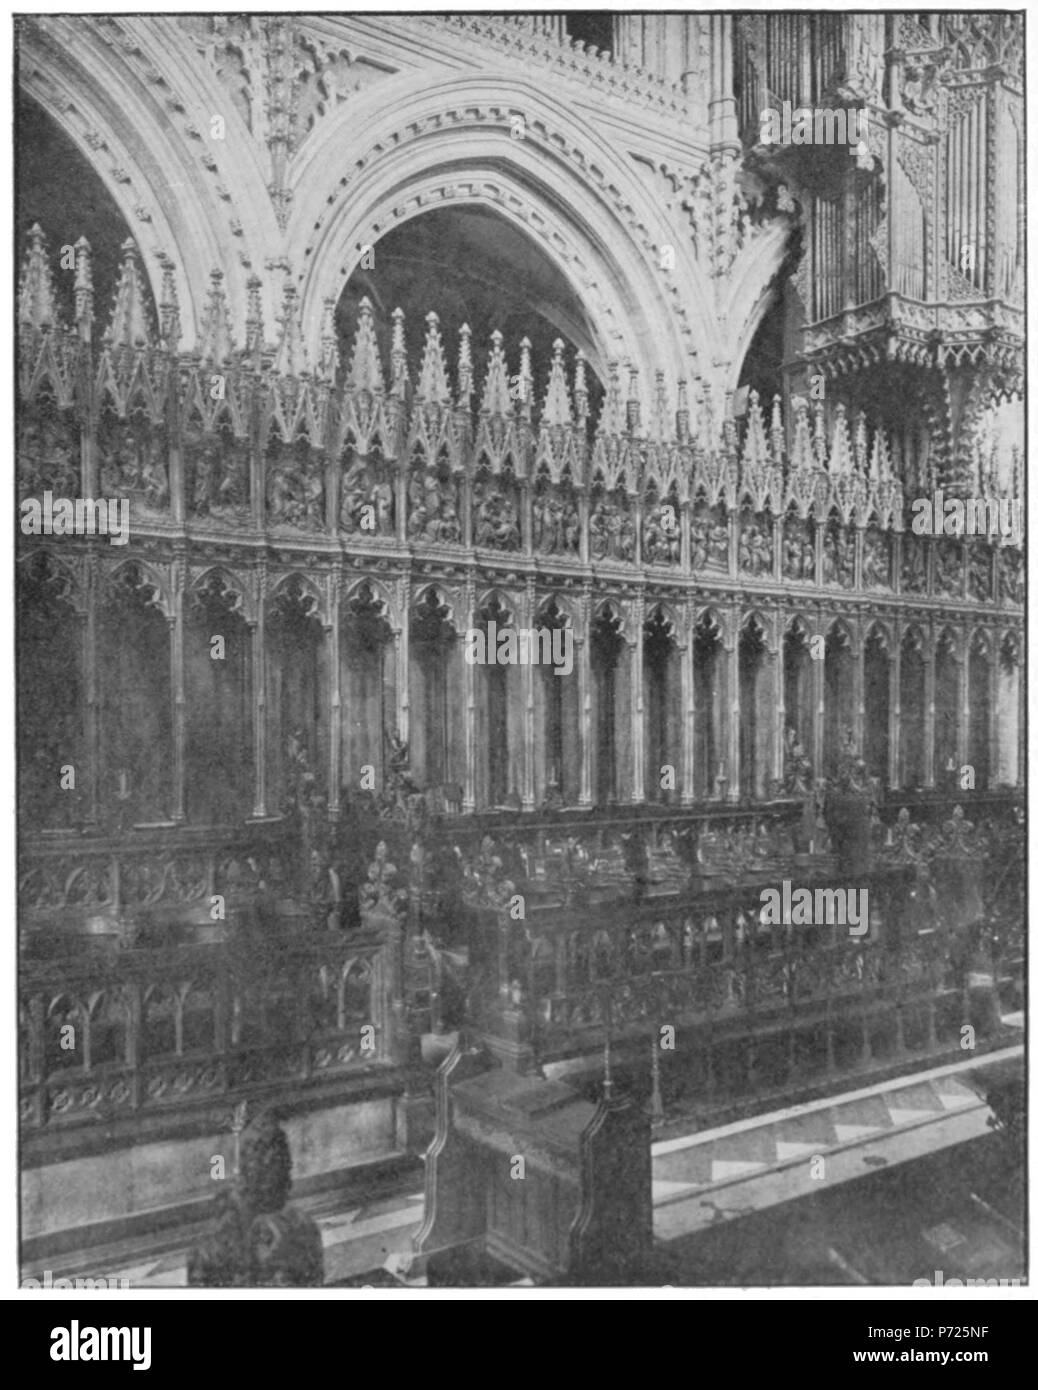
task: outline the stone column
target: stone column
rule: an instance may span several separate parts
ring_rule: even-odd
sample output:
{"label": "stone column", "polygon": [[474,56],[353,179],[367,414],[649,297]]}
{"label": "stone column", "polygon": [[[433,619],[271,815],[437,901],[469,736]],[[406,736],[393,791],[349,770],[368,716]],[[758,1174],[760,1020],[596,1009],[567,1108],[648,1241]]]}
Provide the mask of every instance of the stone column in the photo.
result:
{"label": "stone column", "polygon": [[409,644],[410,584],[409,577],[405,575],[399,582],[400,629],[394,632],[396,683],[396,719],[398,736],[405,743],[409,743]]}
{"label": "stone column", "polygon": [[[528,661],[520,667],[523,710],[523,751],[521,803],[523,811],[533,811],[536,805],[535,784],[535,711],[534,666]],[[521,626],[532,631],[535,614],[536,599],[534,582],[532,578],[527,580],[523,603]],[[526,489],[526,515],[529,510],[529,489]]]}
{"label": "stone column", "polygon": [[712,151],[739,153],[737,113],[733,91],[733,20],[731,14],[714,14],[710,16],[711,32],[710,38],[711,72],[709,114]]}
{"label": "stone column", "polygon": [[524,555],[533,556],[533,513],[532,509],[533,489],[533,480],[525,476],[519,480],[519,510],[521,533],[521,550]]}
{"label": "stone column", "polygon": [[923,656],[924,672],[924,739],[923,762],[923,785],[925,789],[933,789],[935,784],[934,773],[935,701],[935,642],[932,626],[928,636],[927,649]]}
{"label": "stone column", "polygon": [[727,750],[726,766],[727,782],[726,795],[729,800],[738,802],[740,791],[740,615],[736,608],[729,612],[727,623],[729,634],[724,648],[726,655],[725,691],[727,696],[727,736],[725,742]]}
{"label": "stone column", "polygon": [[679,648],[680,656],[682,728],[682,782],[681,801],[685,806],[694,802],[695,740],[694,631],[692,610],[688,604],[681,608],[684,642]]}
{"label": "stone column", "polygon": [[[171,519],[177,526],[183,526],[186,513],[185,486],[182,449],[178,420],[178,411],[175,391],[171,395],[167,413],[167,438],[168,444],[167,461]],[[86,493],[91,496],[96,494]]]}
{"label": "stone column", "polygon": [[773,692],[772,747],[772,774],[774,779],[781,782],[784,776],[785,725],[786,721],[784,671],[784,634],[783,611],[780,606],[773,618],[774,643],[772,657]]}
{"label": "stone column", "polygon": [[[644,802],[645,760],[645,727],[643,694],[644,630],[644,598],[638,597],[632,605],[633,641],[630,648],[631,672],[631,707],[632,773],[631,800],[638,804]],[[659,773],[656,769],[655,775],[658,780]]]}
{"label": "stone column", "polygon": [[171,682],[173,710],[172,747],[172,820],[178,824],[184,821],[185,740],[185,709],[183,631],[183,593],[186,576],[186,563],[182,557],[176,557],[171,566],[171,594],[172,612],[169,619],[170,632]]}
{"label": "stone column", "polygon": [[[866,645],[860,619],[854,637],[856,648],[852,654],[853,664],[853,688],[852,697],[853,719],[853,738],[859,756],[864,756],[865,692],[865,659]],[[861,561],[860,548],[861,534],[859,531],[859,566]]]}
{"label": "stone column", "polygon": [[[409,478],[409,465],[406,455],[402,454],[396,465],[394,482],[396,511],[396,539],[400,545],[406,544],[408,517],[407,513],[408,503],[407,486]],[[406,737],[401,728],[400,735],[401,739]],[[383,467],[387,466],[385,461]]]}
{"label": "stone column", "polygon": [[[464,747],[465,767],[463,797],[463,810],[470,815],[476,808],[476,713],[475,666],[465,659],[464,650],[462,658],[464,711]],[[476,626],[474,583],[470,575],[466,584],[465,595],[465,605],[470,629]]]}
{"label": "stone column", "polygon": [[266,818],[266,654],[265,631],[266,605],[266,574],[264,569],[259,569],[256,582],[256,619],[252,626],[254,733],[254,795],[253,818]]}
{"label": "stone column", "polygon": [[[580,728],[581,732],[580,748],[581,764],[579,806],[586,807],[592,805],[592,738],[591,733],[592,717],[590,629],[590,585],[585,585],[580,607],[580,628],[575,634]],[[587,535],[585,526],[581,545],[586,547]]]}
{"label": "stone column", "polygon": [[900,774],[901,670],[901,633],[899,624],[895,629],[891,652],[889,673],[890,677],[888,708],[888,784],[891,789],[899,789],[901,780]]}
{"label": "stone column", "polygon": [[[812,657],[812,676],[814,707],[812,761],[816,776],[825,775],[824,763],[826,702],[825,693],[825,660],[830,638],[829,634],[824,634],[823,656],[819,659]],[[811,648],[809,639],[809,652]]]}
{"label": "stone column", "polygon": [[460,488],[462,543],[467,549],[471,549],[474,543],[473,539],[472,496],[472,478],[467,474],[462,477]]}
{"label": "stone column", "polygon": [[1026,660],[1024,644],[1025,636],[1021,629],[1017,634],[1019,655],[1019,662],[1017,670],[1017,723],[1016,786],[1022,786],[1025,782],[1027,762],[1027,733],[1026,710],[1027,703],[1023,674],[1026,670]]}
{"label": "stone column", "polygon": [[997,785],[999,768],[998,737],[998,716],[997,711],[998,691],[999,650],[993,631],[990,635],[988,666],[988,724],[986,733],[988,741],[988,788]]}
{"label": "stone column", "polygon": [[250,498],[252,527],[258,531],[264,531],[266,524],[266,500],[265,457],[259,415],[259,391],[254,394],[248,440],[249,450]]}
{"label": "stone column", "polygon": [[96,552],[88,552],[84,566],[85,602],[81,617],[82,629],[85,709],[84,714],[84,752],[89,790],[86,819],[87,825],[96,826],[100,816],[100,786],[101,782],[98,671],[98,628],[99,576]]}
{"label": "stone column", "polygon": [[80,406],[80,451],[83,497],[96,498],[100,491],[100,485],[96,435],[97,417],[94,364],[92,350],[92,327],[94,319],[94,298],[90,243],[81,236],[75,245],[75,275],[74,284],[76,331],[81,343],[79,361],[77,365],[76,396]]}
{"label": "stone column", "polygon": [[970,761],[971,755],[969,745],[970,717],[970,669],[972,656],[971,645],[971,627],[967,623],[962,630],[962,645],[958,660],[958,686],[959,692],[956,749],[959,778],[963,765]]}
{"label": "stone column", "polygon": [[329,616],[326,628],[326,645],[329,667],[329,739],[328,762],[328,812],[330,820],[334,821],[338,819],[340,808],[341,776],[341,698],[340,675],[340,614],[341,574],[337,571],[330,576]]}

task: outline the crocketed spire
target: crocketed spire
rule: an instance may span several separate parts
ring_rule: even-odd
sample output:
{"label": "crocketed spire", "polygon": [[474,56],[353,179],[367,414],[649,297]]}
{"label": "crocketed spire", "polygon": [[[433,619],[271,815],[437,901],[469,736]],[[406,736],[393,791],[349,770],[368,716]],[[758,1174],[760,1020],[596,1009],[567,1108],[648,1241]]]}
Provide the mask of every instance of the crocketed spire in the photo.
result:
{"label": "crocketed spire", "polygon": [[275,370],[287,376],[301,376],[309,373],[309,363],[303,338],[297,288],[287,281],[284,287],[280,323],[280,337],[274,361]]}
{"label": "crocketed spire", "polygon": [[572,411],[562,356],[564,348],[563,339],[556,339],[553,344],[553,352],[547,389],[542,410],[541,423],[548,426],[568,426],[572,424]]}
{"label": "crocketed spire", "polygon": [[370,300],[365,295],[359,302],[357,324],[347,377],[348,384],[352,389],[377,394],[384,393],[385,385]]}
{"label": "crocketed spire", "polygon": [[29,233],[29,248],[25,258],[19,285],[18,308],[18,321],[21,326],[37,328],[51,328],[59,322],[53,277],[46,251],[46,239],[39,224],[34,224]]}
{"label": "crocketed spire", "polygon": [[104,336],[106,343],[113,348],[142,348],[153,340],[149,302],[142,278],[136,245],[131,237],[122,244],[122,261],[117,282],[110,322]]}
{"label": "crocketed spire", "polygon": [[223,284],[223,274],[218,268],[210,271],[210,287],[203,312],[199,346],[199,354],[202,362],[208,365],[223,365],[230,360],[233,349],[229,311]]}
{"label": "crocketed spire", "polygon": [[481,414],[488,415],[508,416],[512,414],[507,365],[502,347],[503,336],[496,328],[491,335],[492,346],[490,351],[480,410]]}
{"label": "crocketed spire", "polygon": [[426,334],[422,361],[416,393],[416,400],[422,404],[448,406],[451,402],[451,395],[447,377],[442,341],[439,329],[439,317],[434,311],[426,315]]}

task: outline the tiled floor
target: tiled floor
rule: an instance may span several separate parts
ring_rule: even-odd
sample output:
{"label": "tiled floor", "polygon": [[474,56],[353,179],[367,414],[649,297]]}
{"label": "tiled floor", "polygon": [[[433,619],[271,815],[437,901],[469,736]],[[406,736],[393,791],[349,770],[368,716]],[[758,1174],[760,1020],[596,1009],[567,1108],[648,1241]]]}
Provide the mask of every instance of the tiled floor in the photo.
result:
{"label": "tiled floor", "polygon": [[971,1060],[693,1135],[656,1144],[653,1148],[654,1227],[657,1241],[675,1241],[711,1225],[803,1196],[864,1175],[872,1168],[898,1164],[989,1132],[989,1108],[968,1082],[972,1069],[1022,1057],[1022,1045]]}
{"label": "tiled floor", "polygon": [[[766,1209],[799,1196],[862,1176],[879,1167],[901,1163],[988,1132],[989,1109],[969,1083],[972,1069],[1022,1057],[1022,1044],[991,1054],[689,1136],[660,1142],[653,1146],[653,1191],[656,1241],[669,1243],[719,1222]],[[423,1194],[412,1192],[316,1218],[323,1236],[327,1283],[339,1283],[380,1267],[405,1280],[412,1239],[423,1219]],[[133,1287],[185,1286],[187,1249],[154,1260],[107,1271],[110,1276],[126,1278]]]}

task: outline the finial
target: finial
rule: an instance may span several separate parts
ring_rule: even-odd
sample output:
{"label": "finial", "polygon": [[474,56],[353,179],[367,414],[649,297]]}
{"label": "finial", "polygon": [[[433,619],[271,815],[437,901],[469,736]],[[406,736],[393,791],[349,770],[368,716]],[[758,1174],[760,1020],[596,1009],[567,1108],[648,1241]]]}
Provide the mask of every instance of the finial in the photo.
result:
{"label": "finial", "polygon": [[92,275],[91,248],[89,241],[84,236],[79,238],[74,247],[76,267],[74,285],[76,322],[82,338],[86,341],[90,340],[94,314],[94,293]]}
{"label": "finial", "polygon": [[363,296],[359,302],[356,328],[347,376],[349,387],[355,391],[365,391],[375,394],[382,394],[385,388],[378,344],[374,324],[371,302],[367,296]]}
{"label": "finial", "polygon": [[261,295],[262,282],[256,275],[250,275],[246,282],[247,299],[246,306],[246,336],[245,351],[257,364],[263,348],[264,336]]}
{"label": "finial", "polygon": [[320,356],[318,366],[318,378],[330,386],[334,386],[340,365],[340,357],[337,336],[335,329],[335,315],[336,301],[334,297],[328,296],[323,301]]}
{"label": "finial", "polygon": [[541,418],[541,426],[568,426],[572,424],[572,413],[563,360],[564,341],[557,337],[552,346],[553,352],[546,394],[544,400]]}
{"label": "finial", "polygon": [[202,362],[218,366],[228,361],[233,350],[228,309],[223,284],[223,272],[214,268],[210,273],[210,287],[203,312],[201,330],[199,338],[199,357]]}
{"label": "finial", "polygon": [[628,395],[626,405],[626,423],[628,431],[633,434],[638,431],[641,421],[641,408],[639,388],[639,372],[636,366],[628,363]]}
{"label": "finial", "polygon": [[431,310],[426,316],[426,335],[418,384],[416,390],[416,399],[424,404],[445,406],[450,404],[451,398],[446,372],[442,342],[439,329],[439,316]]}
{"label": "finial", "polygon": [[122,260],[118,276],[110,322],[104,340],[114,348],[140,349],[152,340],[149,306],[141,276],[136,243],[128,237],[121,246]]}
{"label": "finial", "polygon": [[172,259],[165,254],[161,254],[158,259],[162,269],[162,291],[160,309],[160,337],[163,345],[168,351],[176,352],[181,336],[181,328],[178,299],[175,280],[175,268]]}
{"label": "finial", "polygon": [[283,290],[282,312],[280,320],[280,338],[275,356],[274,365],[275,370],[286,376],[303,376],[309,374],[309,362],[303,338],[297,289],[291,281],[286,280]]}
{"label": "finial", "polygon": [[503,337],[499,330],[494,329],[491,334],[491,349],[488,360],[488,367],[483,389],[480,413],[486,415],[508,416],[512,414],[510,387],[507,366],[502,347]]}
{"label": "finial", "polygon": [[401,397],[405,394],[409,378],[404,331],[405,316],[402,308],[398,307],[392,312],[391,375],[391,392],[394,396]]}
{"label": "finial", "polygon": [[468,324],[464,322],[459,331],[458,379],[457,402],[458,407],[467,411],[471,409],[471,402],[474,378],[471,351],[471,330]]}
{"label": "finial", "polygon": [[586,423],[589,411],[589,396],[586,378],[586,359],[582,351],[578,348],[575,359],[574,394],[575,412],[578,425],[583,428]]}
{"label": "finial", "polygon": [[48,329],[57,322],[56,297],[52,273],[47,257],[45,236],[37,222],[29,231],[29,247],[20,279],[18,302],[18,321],[21,326]]}

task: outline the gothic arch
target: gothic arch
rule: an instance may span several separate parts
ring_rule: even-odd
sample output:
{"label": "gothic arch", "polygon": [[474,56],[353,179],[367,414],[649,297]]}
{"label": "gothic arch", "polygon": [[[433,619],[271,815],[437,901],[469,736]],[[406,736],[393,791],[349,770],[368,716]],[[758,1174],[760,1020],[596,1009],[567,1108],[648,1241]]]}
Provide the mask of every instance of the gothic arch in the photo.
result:
{"label": "gothic arch", "polygon": [[893,640],[891,632],[887,624],[882,620],[877,618],[869,622],[863,633],[863,641],[867,643],[874,635],[885,652],[893,652]]}
{"label": "gothic arch", "polygon": [[788,614],[783,624],[783,636],[790,633],[802,636],[805,642],[809,641],[817,624],[812,624],[803,613],[795,611]]}
{"label": "gothic arch", "polygon": [[251,586],[247,580],[222,564],[217,563],[200,568],[196,573],[192,573],[190,588],[191,594],[203,592],[211,577],[216,576],[223,580],[228,592],[236,597],[237,601],[234,610],[250,625],[257,619]]}
{"label": "gothic arch", "polygon": [[383,606],[385,620],[394,633],[400,633],[402,626],[399,606],[389,588],[377,579],[369,577],[362,577],[347,585],[343,597],[343,609],[367,587],[373,598]]}
{"label": "gothic arch", "polygon": [[906,624],[901,634],[900,645],[902,652],[909,643],[918,651],[922,660],[928,660],[931,654],[928,636],[924,628],[915,622]]}
{"label": "gothic arch", "polygon": [[636,640],[632,624],[632,616],[629,605],[613,597],[606,596],[593,607],[591,618],[592,625],[601,617],[618,623],[618,634],[628,646],[633,646]]}
{"label": "gothic arch", "polygon": [[833,636],[843,637],[846,641],[848,653],[852,657],[858,657],[858,635],[857,624],[849,621],[841,616],[836,616],[829,624],[826,630],[826,640]]}
{"label": "gothic arch", "polygon": [[137,568],[152,590],[152,595],[148,601],[150,606],[154,606],[168,620],[173,617],[173,604],[169,581],[159,568],[136,556],[127,558],[116,563],[104,574],[101,587],[103,591],[111,592],[123,572],[130,568]]}
{"label": "gothic arch", "polygon": [[18,551],[15,565],[20,567],[23,574],[28,575],[31,566],[41,557],[49,568],[51,577],[59,579],[62,587],[56,596],[68,605],[80,618],[86,615],[88,607],[86,576],[82,563],[77,564],[74,559],[57,555],[52,545],[35,544]]}
{"label": "gothic arch", "polygon": [[293,580],[298,581],[301,591],[313,600],[313,607],[308,615],[317,619],[323,626],[327,624],[327,599],[320,586],[305,572],[294,570],[279,577],[267,590],[266,601],[269,612],[282,592],[287,592]]}
{"label": "gothic arch", "polygon": [[467,625],[463,620],[462,610],[463,604],[456,592],[448,588],[438,581],[433,580],[419,585],[411,595],[410,608],[412,613],[424,603],[430,594],[448,611],[446,620],[455,632],[460,634],[466,630]]}
{"label": "gothic arch", "polygon": [[566,625],[575,632],[579,630],[579,623],[577,611],[572,600],[561,594],[553,592],[538,598],[535,605],[534,625],[536,626],[549,605],[553,603],[558,611],[566,620]]}
{"label": "gothic arch", "polygon": [[787,218],[780,218],[768,225],[734,261],[726,283],[729,292],[721,304],[719,317],[720,325],[729,325],[727,373],[723,381],[724,391],[735,390],[738,385],[745,357],[761,324],[776,298],[778,291],[777,277],[787,254],[790,223]]}
{"label": "gothic arch", "polygon": [[[585,350],[601,380],[608,380],[607,362],[631,358],[640,366],[643,385],[651,380],[649,366],[662,366],[674,390],[692,348],[691,333],[680,329],[654,258],[653,232],[658,223],[652,200],[622,156],[587,120],[512,72],[437,79],[414,91],[414,73],[388,82],[343,107],[313,131],[296,159],[299,193],[287,234],[295,265],[306,271],[302,300],[303,331],[312,352],[318,348],[325,299],[337,299],[364,245],[375,244],[388,227],[452,202],[484,205],[514,224],[537,243],[589,309],[595,340]],[[683,309],[696,321],[714,319],[701,270],[682,248]],[[340,165],[347,132],[350,155],[343,176],[331,187],[323,170]],[[512,116],[523,116],[524,137],[512,138]]]}
{"label": "gothic arch", "polygon": [[645,620],[647,624],[658,614],[668,624],[671,630],[670,635],[674,643],[679,647],[683,646],[687,635],[684,633],[680,614],[667,600],[647,600],[645,608]]}
{"label": "gothic arch", "polygon": [[744,613],[739,624],[740,634],[754,626],[760,633],[765,649],[771,653],[774,648],[774,625],[773,620],[770,616],[763,614],[757,609],[752,609]]}
{"label": "gothic arch", "polygon": [[693,632],[704,619],[716,630],[717,639],[724,645],[728,646],[729,630],[728,625],[723,614],[710,604],[696,608],[693,623]]}
{"label": "gothic arch", "polygon": [[522,611],[521,599],[496,585],[484,590],[475,601],[475,611],[477,615],[496,599],[499,604],[509,616],[510,623],[514,623]]}
{"label": "gothic arch", "polygon": [[[263,249],[279,245],[281,239],[255,145],[214,74],[204,65],[174,16],[157,17],[152,23],[162,27],[161,43],[126,31],[124,16],[109,16],[95,24],[84,24],[73,16],[32,16],[20,28],[19,81],[67,135],[104,182],[137,239],[156,304],[161,296],[160,254],[172,257],[183,330],[182,349],[195,346],[211,269],[222,269],[234,321],[241,325],[245,315],[247,273],[264,268]],[[207,139],[211,114],[220,113],[227,123],[227,141],[215,146]],[[268,286],[267,317],[272,326],[276,307]]]}

